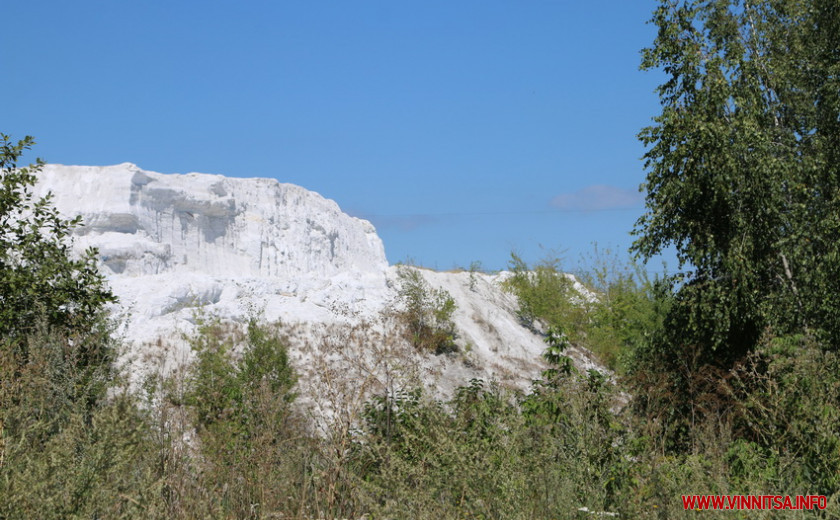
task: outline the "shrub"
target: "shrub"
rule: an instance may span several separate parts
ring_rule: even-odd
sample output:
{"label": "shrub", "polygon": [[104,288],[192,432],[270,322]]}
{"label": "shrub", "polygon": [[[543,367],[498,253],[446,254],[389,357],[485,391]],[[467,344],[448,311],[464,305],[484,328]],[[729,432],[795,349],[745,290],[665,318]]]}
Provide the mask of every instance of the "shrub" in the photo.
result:
{"label": "shrub", "polygon": [[549,327],[564,331],[574,342],[579,339],[585,317],[585,310],[581,296],[575,291],[573,281],[561,272],[559,259],[549,257],[531,269],[517,254],[512,253],[509,268],[511,275],[503,284],[503,288],[516,296],[519,304],[518,315],[523,324],[533,329]]}
{"label": "shrub", "polygon": [[[373,516],[391,518],[576,518],[579,506],[601,512],[619,502],[620,493],[630,480],[624,477],[622,432],[607,408],[611,401],[609,385],[580,385],[580,380],[568,378],[543,387],[539,396],[527,397],[476,379],[456,390],[454,397],[447,402],[435,401],[416,392],[373,400],[368,410],[365,433],[358,443],[356,460],[365,461],[359,468]],[[553,408],[562,409],[562,422],[551,414],[536,418],[546,407],[526,405],[536,400],[551,401]]]}
{"label": "shrub", "polygon": [[[102,310],[105,304],[115,300],[96,266],[96,250],[88,250],[82,258],[74,258],[69,237],[73,229],[81,223],[80,217],[69,219],[62,218],[50,201],[51,195],[36,200],[32,193],[37,174],[44,165],[40,160],[28,167],[18,168],[17,161],[35,142],[30,136],[14,144],[8,135],[0,134],[0,337],[10,343],[34,330],[34,326],[39,323],[84,331]],[[18,349],[25,345],[26,341],[19,341]]]}
{"label": "shrub", "polygon": [[651,279],[644,267],[631,259],[624,260],[606,250],[600,250],[596,244],[592,259],[592,269],[579,275],[581,282],[598,298],[590,302],[585,329],[586,346],[598,355],[605,364],[612,369],[626,372],[636,351],[646,347],[655,333],[662,328],[663,319],[670,305],[671,292],[666,280],[667,275]]}
{"label": "shrub", "polygon": [[769,463],[776,473],[775,478],[787,488],[795,489],[804,494],[815,493],[829,496],[840,493],[840,435],[836,427],[840,419],[840,357],[836,352],[822,348],[813,338],[805,335],[764,338],[759,349],[734,371],[729,384],[732,393],[731,398],[736,404],[733,422],[737,434],[743,441],[740,451],[732,451],[735,461],[744,461],[735,475],[738,478],[767,478],[759,470],[768,464],[753,464],[743,454],[748,446],[751,455]]}
{"label": "shrub", "polygon": [[43,162],[19,169],[16,162],[35,142],[29,137],[14,144],[7,135],[0,134],[0,498],[0,518],[69,518],[126,517],[143,510],[143,493],[155,487],[156,475],[145,459],[148,426],[135,398],[120,388],[114,363],[116,350],[103,306],[114,299],[97,270],[94,250],[90,250],[81,258],[73,257],[69,235],[81,219],[63,219],[50,201],[50,196],[35,200],[31,191]]}
{"label": "shrub", "polygon": [[188,371],[183,397],[174,396],[176,402],[181,401],[190,406],[195,413],[194,423],[198,436],[198,454],[187,466],[198,470],[199,478],[195,486],[208,492],[208,497],[192,496],[195,501],[190,507],[199,509],[209,516],[247,517],[273,514],[298,507],[290,497],[297,498],[302,474],[298,466],[307,455],[300,450],[307,444],[299,419],[292,406],[296,396],[293,390],[296,380],[284,343],[278,333],[252,319],[244,335],[235,329],[228,329],[217,323],[204,324],[191,344],[197,358]]}
{"label": "shrub", "polygon": [[398,301],[403,308],[397,314],[405,326],[409,340],[418,350],[440,354],[458,350],[455,341],[456,330],[452,317],[456,309],[455,301],[445,289],[431,289],[417,268],[402,265],[398,271],[400,282]]}
{"label": "shrub", "polygon": [[[287,351],[280,337],[252,319],[248,324],[242,352],[238,355],[234,352],[238,338],[233,334],[225,334],[221,325],[213,323],[201,325],[200,332],[192,341],[192,347],[196,354],[196,359],[189,372],[185,402],[195,408],[198,428],[222,436],[230,443],[247,442],[257,435],[260,429],[272,428],[282,435],[281,425],[290,411],[290,406],[296,395],[292,390],[296,382],[296,377],[289,361]],[[267,417],[263,408],[266,399],[272,401],[270,407],[273,417]]]}
{"label": "shrub", "polygon": [[82,518],[142,516],[158,477],[151,463],[148,424],[134,396],[117,387],[110,362],[89,363],[92,352],[113,351],[107,327],[93,323],[91,332],[72,334],[51,330],[45,324],[17,341],[26,341],[25,351],[0,348],[0,498],[0,518]]}
{"label": "shrub", "polygon": [[524,324],[541,332],[551,329],[564,335],[573,343],[587,347],[609,368],[625,370],[632,359],[636,350],[645,347],[654,333],[661,329],[663,317],[669,307],[670,293],[666,284],[659,280],[650,280],[643,268],[631,262],[623,263],[615,258],[609,258],[609,251],[604,256],[595,248],[595,265],[592,271],[579,274],[578,278],[587,291],[584,295],[576,289],[573,279],[561,272],[559,259],[548,257],[532,268],[514,253],[509,266],[512,275],[504,282],[504,288],[517,296],[520,318]]}

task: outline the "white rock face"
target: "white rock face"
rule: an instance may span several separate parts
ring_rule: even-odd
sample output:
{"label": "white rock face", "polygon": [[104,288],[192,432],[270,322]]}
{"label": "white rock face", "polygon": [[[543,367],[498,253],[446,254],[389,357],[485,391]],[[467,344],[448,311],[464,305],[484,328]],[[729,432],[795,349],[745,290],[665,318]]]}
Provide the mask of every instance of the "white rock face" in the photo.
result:
{"label": "white rock face", "polygon": [[132,163],[106,167],[75,167],[48,165],[43,171],[39,185],[52,191],[58,208],[83,215],[85,224],[80,234],[90,235],[101,248],[104,263],[112,273],[131,276],[159,274],[165,272],[196,272],[213,276],[263,277],[285,280],[291,289],[301,276],[325,279],[343,272],[382,273],[387,266],[383,246],[372,224],[343,214],[336,203],[297,186],[266,179],[242,179],[203,174],[169,175],[143,171]]}
{"label": "white rock face", "polygon": [[[204,314],[239,322],[258,314],[271,322],[319,324],[351,324],[374,319],[395,306],[397,278],[396,269],[388,266],[382,242],[369,222],[343,214],[337,204],[301,187],[261,178],[245,179],[194,173],[181,175],[147,172],[130,163],[104,167],[47,165],[40,176],[35,194],[53,193],[56,206],[67,216],[82,215],[84,225],[77,231],[76,248],[98,247],[103,270],[119,300],[125,338],[141,357],[162,345],[174,346],[175,357],[187,361],[190,352],[180,334],[191,332],[197,308]],[[544,346],[540,337],[518,324],[513,298],[499,289],[499,276],[463,273],[439,273],[423,270],[423,275],[432,287],[442,287],[452,294],[458,306],[455,317],[462,353],[457,357],[415,354],[414,361],[427,385],[444,392],[475,377],[501,380],[522,388],[540,373]],[[317,365],[317,350],[298,346],[296,356],[303,373]],[[585,368],[594,366],[582,352],[572,353]]]}

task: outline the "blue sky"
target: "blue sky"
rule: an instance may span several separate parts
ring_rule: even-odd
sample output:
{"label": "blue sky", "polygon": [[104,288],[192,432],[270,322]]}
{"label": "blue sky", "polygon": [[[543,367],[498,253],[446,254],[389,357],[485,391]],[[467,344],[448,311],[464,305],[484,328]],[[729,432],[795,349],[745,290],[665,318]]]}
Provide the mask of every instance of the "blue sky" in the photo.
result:
{"label": "blue sky", "polygon": [[646,23],[656,4],[653,0],[551,1],[211,1],[25,1],[4,5],[4,26],[0,34],[2,133],[37,138],[36,155],[54,163],[96,165],[134,162],[144,169],[167,173],[194,171],[244,177],[271,177],[300,185],[337,201],[346,212],[372,220],[383,240],[390,262],[407,260],[444,270],[480,261],[486,269],[504,268],[512,250],[533,263],[551,250],[562,251],[570,268],[592,249],[592,242],[624,251],[632,240],[629,233],[644,207],[637,187],[644,181],[643,147],[634,136],[660,110],[654,90],[662,75],[638,71],[641,49],[652,42],[656,29]]}

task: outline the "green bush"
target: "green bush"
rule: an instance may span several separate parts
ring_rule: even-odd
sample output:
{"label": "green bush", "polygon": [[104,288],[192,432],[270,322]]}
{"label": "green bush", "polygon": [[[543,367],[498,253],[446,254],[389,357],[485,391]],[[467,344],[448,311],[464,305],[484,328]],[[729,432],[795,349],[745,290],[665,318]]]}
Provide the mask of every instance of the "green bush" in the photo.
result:
{"label": "green bush", "polygon": [[[840,494],[840,434],[836,427],[840,420],[840,357],[836,352],[822,348],[814,339],[804,335],[765,339],[756,353],[734,371],[730,385],[732,397],[736,404],[733,422],[739,436],[749,446],[754,458],[768,462],[757,464],[742,464],[735,476],[739,478],[761,477],[768,480],[773,479],[788,488],[798,489],[803,493],[830,495]],[[743,449],[733,453],[734,460],[744,461]],[[762,467],[773,468],[773,473],[766,475],[760,472]]]}
{"label": "green bush", "polygon": [[93,353],[114,350],[106,326],[91,323],[92,332],[86,334],[55,331],[44,326],[17,340],[26,342],[25,355],[19,350],[0,348],[0,518],[106,518],[142,517],[159,477],[151,463],[150,429],[135,397],[118,387],[108,356],[102,356],[106,361],[95,365],[88,362]]}
{"label": "green bush", "polygon": [[523,324],[531,328],[550,327],[564,331],[574,342],[580,338],[585,319],[587,302],[581,299],[581,295],[575,290],[573,281],[561,272],[559,259],[549,257],[531,268],[516,254],[512,253],[509,268],[511,275],[503,284],[503,288],[517,296],[519,306],[518,315]]}
{"label": "green bush", "polygon": [[[357,460],[368,460],[360,469],[371,513],[379,518],[578,518],[580,506],[595,511],[611,510],[619,501],[621,487],[627,481],[616,467],[623,468],[621,442],[623,432],[609,416],[610,391],[608,385],[578,385],[579,381],[569,378],[560,383],[544,386],[541,394],[525,397],[477,379],[458,389],[448,402],[434,401],[415,392],[408,395],[376,398],[370,408],[365,433],[359,440]],[[563,411],[564,422],[549,415],[538,418],[546,407],[528,405],[535,400],[550,400]]]}
{"label": "green bush", "polygon": [[291,497],[299,497],[302,474],[296,465],[304,462],[307,455],[300,450],[307,442],[300,418],[294,409],[296,376],[291,366],[283,339],[275,330],[252,319],[244,333],[217,323],[205,323],[191,342],[196,358],[188,371],[182,397],[174,396],[176,402],[184,402],[194,413],[194,423],[198,436],[198,453],[186,465],[198,472],[199,478],[194,485],[209,492],[208,497],[192,496],[195,501],[188,509],[198,509],[208,514],[239,518],[272,514],[293,508]]}
{"label": "green bush", "polygon": [[418,350],[440,354],[458,350],[455,341],[456,331],[452,316],[456,309],[455,301],[445,289],[432,289],[424,279],[418,268],[409,266],[401,266],[398,271],[400,282],[398,301],[402,307],[397,314],[405,326],[409,340]]}
{"label": "green bush", "polygon": [[[84,331],[101,312],[105,304],[115,300],[98,270],[95,250],[88,250],[82,258],[75,258],[71,251],[70,232],[81,223],[80,217],[65,220],[51,203],[51,195],[36,200],[32,193],[37,174],[44,165],[39,159],[34,165],[18,168],[17,161],[34,143],[33,138],[27,137],[15,144],[8,135],[0,134],[0,338],[9,344],[22,337],[39,323]],[[20,348],[27,343],[21,340],[16,347]]]}
{"label": "green bush", "polygon": [[626,372],[636,351],[646,347],[655,333],[662,328],[663,319],[669,308],[671,295],[670,288],[666,282],[667,275],[651,279],[644,267],[631,259],[623,259],[607,250],[601,250],[596,246],[591,259],[592,265],[591,270],[579,274],[580,281],[598,298],[590,302],[585,330],[586,346],[598,355],[605,364],[612,369]]}
{"label": "green bush", "polygon": [[[290,364],[285,345],[276,332],[267,330],[268,325],[261,325],[252,319],[248,324],[244,337],[238,337],[237,329],[227,330],[219,323],[205,323],[200,327],[198,335],[191,339],[196,358],[189,371],[184,402],[194,409],[200,434],[207,434],[232,445],[247,444],[264,429],[275,429],[280,436],[285,429],[281,427],[291,413],[291,404],[297,396],[292,390],[296,382],[296,376]],[[229,451],[232,446],[218,446],[221,452]],[[241,346],[241,352],[235,352]]]}
{"label": "green bush", "polygon": [[670,294],[668,286],[660,280],[650,280],[643,268],[630,261],[624,262],[615,257],[610,257],[609,251],[602,255],[596,247],[593,270],[577,275],[588,293],[582,294],[576,289],[573,280],[561,272],[559,259],[549,257],[533,267],[529,267],[521,258],[513,253],[509,268],[512,274],[504,283],[504,288],[517,296],[519,315],[524,324],[533,328],[539,323],[542,329],[551,329],[564,335],[573,343],[587,347],[609,368],[624,372],[632,361],[636,350],[646,347],[651,338],[662,326],[662,320],[670,304]]}
{"label": "green bush", "polygon": [[148,462],[149,428],[135,398],[121,388],[115,364],[116,349],[103,306],[114,299],[96,268],[95,251],[90,250],[80,259],[73,257],[69,235],[81,219],[63,219],[50,201],[50,196],[35,200],[31,191],[43,162],[24,168],[17,168],[18,158],[35,143],[31,137],[14,144],[7,135],[0,134],[0,518],[85,518],[142,516],[147,493],[155,487],[158,476]]}

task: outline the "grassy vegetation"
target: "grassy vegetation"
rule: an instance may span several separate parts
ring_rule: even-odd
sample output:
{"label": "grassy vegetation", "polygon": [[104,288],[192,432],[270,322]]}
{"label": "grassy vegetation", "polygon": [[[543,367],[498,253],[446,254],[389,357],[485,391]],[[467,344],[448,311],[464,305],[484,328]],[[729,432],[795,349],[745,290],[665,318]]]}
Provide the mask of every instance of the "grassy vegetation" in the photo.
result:
{"label": "grassy vegetation", "polygon": [[[722,376],[702,372],[707,381],[694,389],[697,422],[686,427],[683,447],[676,450],[662,430],[672,425],[647,412],[664,408],[638,405],[639,400],[668,400],[651,381],[633,373],[615,383],[595,372],[581,374],[566,364],[556,334],[547,348],[552,365],[527,393],[516,393],[481,380],[466,381],[450,400],[437,401],[416,388],[395,386],[358,403],[352,424],[321,422],[304,412],[280,329],[253,321],[243,329],[209,323],[191,340],[196,360],[185,371],[147,378],[142,392],[128,393],[109,360],[83,370],[78,364],[81,351],[114,347],[106,330],[71,337],[44,328],[28,337],[26,360],[2,350],[2,456],[0,466],[0,518],[362,518],[590,518],[592,512],[618,513],[623,518],[689,518],[698,513],[683,510],[681,494],[824,494],[830,497],[829,509],[819,513],[750,511],[749,518],[833,518],[839,511],[840,440],[835,427],[840,416],[840,359],[805,337],[771,338],[735,371]],[[732,518],[733,512],[703,512],[708,517]],[[637,396],[629,406],[625,390]],[[359,380],[348,372],[347,385]]]}
{"label": "grassy vegetation", "polygon": [[[5,319],[0,340],[0,519],[135,518],[151,519],[386,518],[579,519],[618,513],[620,518],[692,519],[679,497],[686,494],[821,494],[830,497],[826,511],[750,511],[749,518],[837,518],[840,513],[840,357],[811,333],[774,335],[769,330],[757,347],[727,371],[703,355],[680,357],[667,351],[680,296],[669,279],[651,281],[637,268],[609,261],[578,277],[583,287],[564,274],[553,259],[531,268],[514,256],[506,287],[518,297],[521,321],[546,335],[548,368],[527,392],[512,392],[487,381],[465,381],[448,401],[425,396],[407,363],[406,349],[440,354],[453,348],[455,303],[447,293],[429,288],[415,268],[401,271],[400,310],[382,318],[386,325],[328,329],[316,349],[314,382],[302,393],[281,328],[254,320],[242,328],[208,321],[190,341],[194,362],[178,370],[153,372],[131,391],[116,359],[121,346],[114,341],[102,305],[112,299],[89,262],[64,264],[58,255],[49,259],[68,280],[85,279],[91,286],[44,301],[32,290],[14,302],[31,320]],[[614,379],[597,372],[579,373],[564,353],[571,342],[587,346],[618,372]],[[6,255],[5,271],[22,271],[15,255]],[[710,518],[732,518],[733,512],[703,512]],[[0,301],[15,294],[9,285]]]}
{"label": "grassy vegetation", "polygon": [[504,283],[504,288],[518,297],[520,318],[524,324],[542,333],[550,329],[563,334],[573,343],[584,346],[593,352],[610,369],[625,373],[630,369],[636,350],[646,345],[652,335],[662,327],[662,321],[671,303],[670,290],[665,279],[651,279],[641,266],[628,259],[624,261],[609,251],[599,251],[597,245],[591,259],[592,269],[578,273],[574,278],[565,273],[558,258],[551,256],[531,267],[514,253],[509,265],[512,275]]}
{"label": "grassy vegetation", "polygon": [[[668,78],[658,89],[664,111],[644,131],[647,208],[636,224],[634,251],[645,259],[674,246],[684,272],[652,280],[634,263],[614,262],[609,255],[575,283],[552,258],[531,267],[514,255],[506,288],[517,296],[521,322],[546,336],[548,368],[527,392],[512,392],[487,381],[467,381],[446,401],[424,394],[410,372],[402,346],[436,355],[454,349],[453,300],[446,292],[429,288],[415,269],[402,270],[398,311],[382,318],[394,327],[359,326],[332,330],[320,340],[328,355],[313,357],[319,383],[302,392],[281,330],[253,320],[244,330],[208,323],[191,342],[195,362],[184,369],[147,377],[140,391],[128,391],[103,309],[114,298],[97,271],[95,250],[74,260],[67,237],[79,220],[65,221],[46,199],[35,200],[31,189],[41,164],[19,169],[16,162],[33,141],[0,140],[0,518],[159,518],[164,519],[319,518],[564,519],[596,518],[840,518],[840,218],[840,93],[837,63],[840,35],[836,0],[767,1],[661,0],[651,21],[659,30],[651,48],[643,50],[643,69],[661,69]],[[681,495],[826,495],[826,510],[684,511]],[[590,348],[615,374],[579,373],[564,355],[570,342]]]}

